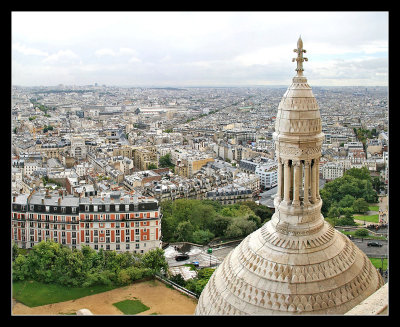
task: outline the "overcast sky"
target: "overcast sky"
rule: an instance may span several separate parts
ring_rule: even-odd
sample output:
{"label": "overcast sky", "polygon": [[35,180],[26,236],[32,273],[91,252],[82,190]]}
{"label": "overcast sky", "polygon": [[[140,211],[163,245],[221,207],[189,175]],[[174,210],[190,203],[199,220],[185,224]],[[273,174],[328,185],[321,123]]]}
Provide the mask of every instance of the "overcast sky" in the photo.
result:
{"label": "overcast sky", "polygon": [[52,85],[75,85],[100,84],[124,86],[235,86],[258,85],[288,85],[295,74],[296,63],[291,62],[296,55],[293,51],[301,34],[308,61],[304,63],[304,74],[311,86],[388,85],[388,12],[12,12],[12,84],[25,86]]}

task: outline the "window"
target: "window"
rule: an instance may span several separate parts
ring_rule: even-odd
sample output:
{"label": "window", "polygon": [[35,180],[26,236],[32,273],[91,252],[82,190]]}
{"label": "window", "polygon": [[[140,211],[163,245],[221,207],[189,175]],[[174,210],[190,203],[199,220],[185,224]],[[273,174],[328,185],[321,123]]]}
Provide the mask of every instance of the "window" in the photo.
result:
{"label": "window", "polygon": [[136,245],[135,243],[135,249],[139,249],[140,245],[138,242]]}
{"label": "window", "polygon": [[135,229],[135,235],[139,235],[139,229]]}
{"label": "window", "polygon": [[64,213],[66,212],[66,207],[61,207],[61,212]]}
{"label": "window", "polygon": [[96,243],[94,246],[95,251],[96,250],[98,250],[98,245]]}
{"label": "window", "polygon": [[120,245],[118,244],[116,244],[116,250],[120,250]]}
{"label": "window", "polygon": [[85,243],[89,243],[89,237],[86,237],[85,239]]}
{"label": "window", "polygon": [[57,231],[54,231],[54,237],[58,236],[57,235]]}
{"label": "window", "polygon": [[72,232],[72,238],[76,238],[76,232]]}
{"label": "window", "polygon": [[106,232],[106,236],[109,236],[110,234],[110,230],[107,229]]}
{"label": "window", "polygon": [[126,244],[126,250],[129,250],[130,248],[130,244]]}
{"label": "window", "polygon": [[126,237],[125,243],[126,241],[127,243],[130,242],[130,238],[131,237],[127,236]]}
{"label": "window", "polygon": [[106,243],[110,243],[110,237],[106,237]]}
{"label": "window", "polygon": [[98,237],[94,237],[94,243],[98,243]]}
{"label": "window", "polygon": [[72,213],[76,213],[76,207],[72,207]]}
{"label": "window", "polygon": [[88,213],[89,209],[89,205],[85,205],[85,211],[87,211]]}
{"label": "window", "polygon": [[117,233],[115,234],[119,236],[120,234],[120,230],[116,230],[115,232]]}
{"label": "window", "polygon": [[98,230],[94,230],[94,236],[98,236]]}
{"label": "window", "polygon": [[120,243],[120,237],[116,237],[116,243]]}
{"label": "window", "polygon": [[110,245],[108,243],[106,246],[106,250],[110,250]]}
{"label": "window", "polygon": [[45,209],[46,212],[49,212],[49,206],[46,206]]}

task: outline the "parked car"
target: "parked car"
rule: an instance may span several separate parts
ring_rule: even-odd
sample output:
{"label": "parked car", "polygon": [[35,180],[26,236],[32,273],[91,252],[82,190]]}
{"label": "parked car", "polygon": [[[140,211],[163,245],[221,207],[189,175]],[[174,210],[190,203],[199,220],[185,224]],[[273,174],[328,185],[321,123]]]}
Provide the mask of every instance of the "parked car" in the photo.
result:
{"label": "parked car", "polygon": [[369,242],[368,241],[367,246],[382,247],[383,245],[381,243],[377,242]]}
{"label": "parked car", "polygon": [[178,261],[183,261],[189,259],[189,255],[187,254],[180,254],[176,256],[175,255],[175,260]]}

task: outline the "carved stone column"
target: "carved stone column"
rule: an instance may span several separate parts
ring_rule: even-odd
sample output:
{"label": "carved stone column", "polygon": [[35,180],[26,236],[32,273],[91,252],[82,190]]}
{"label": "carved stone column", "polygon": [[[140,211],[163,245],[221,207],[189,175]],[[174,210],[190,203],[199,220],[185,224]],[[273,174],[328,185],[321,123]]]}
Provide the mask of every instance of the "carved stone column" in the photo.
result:
{"label": "carved stone column", "polygon": [[292,164],[294,171],[293,180],[293,200],[292,205],[297,206],[301,205],[300,204],[299,198],[300,180],[299,178],[300,174],[300,161],[298,160],[294,161],[291,162],[294,164]]}
{"label": "carved stone column", "polygon": [[316,199],[319,200],[320,200],[319,187],[319,158],[315,159],[316,172],[315,173],[316,175],[315,174],[316,184]]}
{"label": "carved stone column", "polygon": [[282,193],[283,188],[282,169],[282,162],[281,158],[278,158],[278,183],[277,194],[277,198],[279,202],[282,200],[283,192]]}
{"label": "carved stone column", "polygon": [[315,165],[316,160],[314,159],[313,158],[313,163],[311,167],[311,201],[312,203],[316,203],[316,163]]}
{"label": "carved stone column", "polygon": [[309,197],[310,179],[310,160],[305,160],[304,163],[304,169],[305,173],[304,182],[304,199],[303,201],[304,205],[308,205],[310,204]]}
{"label": "carved stone column", "polygon": [[286,203],[287,205],[290,201],[290,170],[291,170],[288,159],[285,159],[284,162],[284,200]]}

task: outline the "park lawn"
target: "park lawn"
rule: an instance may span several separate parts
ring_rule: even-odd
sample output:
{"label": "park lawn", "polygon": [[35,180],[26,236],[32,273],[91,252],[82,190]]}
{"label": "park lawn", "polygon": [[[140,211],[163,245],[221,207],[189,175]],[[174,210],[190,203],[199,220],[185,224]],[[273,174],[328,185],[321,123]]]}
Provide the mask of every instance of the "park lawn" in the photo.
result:
{"label": "park lawn", "polygon": [[379,215],[377,214],[373,215],[368,215],[358,216],[354,216],[354,219],[357,220],[369,222],[378,223],[379,221]]}
{"label": "park lawn", "polygon": [[[371,258],[373,257],[369,258],[374,266],[378,269],[382,267],[382,262],[381,258]],[[383,271],[387,269],[388,263],[388,259],[385,258],[383,261]]]}
{"label": "park lawn", "polygon": [[379,206],[369,206],[369,209],[367,210],[372,211],[379,211]]}
{"label": "park lawn", "polygon": [[54,284],[49,284],[33,281],[17,281],[12,283],[12,296],[18,301],[29,307],[34,307],[54,303],[62,302],[77,299],[86,296],[100,293],[114,289],[117,286],[109,286],[99,285],[88,287],[70,287]]}
{"label": "park lawn", "polygon": [[127,315],[134,315],[139,313],[151,309],[145,305],[139,300],[125,300],[112,304],[116,307],[122,312]]}

